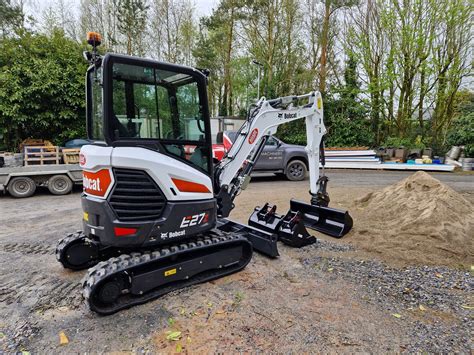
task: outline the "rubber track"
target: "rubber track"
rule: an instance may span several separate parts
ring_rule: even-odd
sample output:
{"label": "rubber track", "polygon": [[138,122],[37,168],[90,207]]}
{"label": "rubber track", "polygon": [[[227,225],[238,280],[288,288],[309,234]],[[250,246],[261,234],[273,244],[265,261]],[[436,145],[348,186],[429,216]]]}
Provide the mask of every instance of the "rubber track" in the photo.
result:
{"label": "rubber track", "polygon": [[79,270],[86,269],[89,267],[93,266],[100,261],[99,259],[89,262],[89,264],[84,267],[75,267],[69,264],[67,260],[65,260],[65,255],[64,251],[66,247],[77,241],[81,239],[87,240],[91,243],[96,243],[90,239],[81,231],[76,231],[78,232],[70,234],[63,238],[59,240],[55,250],[56,259],[66,268],[73,270]]}
{"label": "rubber track", "polygon": [[61,254],[67,245],[68,245],[74,241],[86,237],[84,233],[81,231],[76,231],[78,232],[69,234],[65,237],[59,240],[56,249],[55,253],[57,261],[61,262]]}
{"label": "rubber track", "polygon": [[[172,291],[195,284],[207,281],[233,273],[242,269],[246,266],[251,259],[252,253],[252,248],[250,242],[244,237],[227,233],[221,232],[213,237],[206,237],[194,239],[182,244],[165,247],[151,251],[141,253],[135,252],[128,254],[124,254],[99,263],[90,269],[82,281],[84,299],[91,310],[104,315],[111,314],[124,309],[150,301]],[[93,303],[93,293],[97,291],[101,282],[115,274],[119,275],[133,268],[157,261],[161,258],[167,258],[194,249],[198,250],[207,246],[220,244],[224,245],[231,241],[240,241],[246,244],[250,247],[250,256],[238,268],[218,269],[214,272],[207,273],[205,277],[201,278],[197,275],[186,281],[180,281],[177,285],[173,284],[165,285],[147,293],[140,297],[136,296],[131,297],[127,295],[120,297],[128,299],[128,302],[117,302],[119,304],[102,308]]]}

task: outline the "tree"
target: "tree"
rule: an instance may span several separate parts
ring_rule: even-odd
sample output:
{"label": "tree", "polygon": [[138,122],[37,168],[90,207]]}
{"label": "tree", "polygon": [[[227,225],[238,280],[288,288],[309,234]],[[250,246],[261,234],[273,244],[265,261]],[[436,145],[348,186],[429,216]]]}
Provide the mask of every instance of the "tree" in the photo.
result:
{"label": "tree", "polygon": [[294,89],[296,76],[300,73],[301,65],[304,60],[302,40],[300,36],[300,25],[303,21],[300,3],[295,0],[263,0],[259,1],[246,1],[243,11],[244,18],[242,24],[245,35],[245,48],[251,58],[256,60],[264,65],[262,83],[264,95],[270,97],[288,94]]}
{"label": "tree", "polygon": [[0,38],[4,38],[8,35],[13,31],[17,29],[22,27],[24,15],[20,7],[12,4],[10,0],[0,0],[0,24],[1,36]]}
{"label": "tree", "polygon": [[235,33],[239,22],[242,18],[241,12],[242,2],[237,0],[225,0],[220,3],[209,18],[202,19],[201,24],[201,36],[194,51],[194,55],[198,66],[211,69],[210,98],[217,107],[217,115],[222,116],[233,115],[235,103],[233,88],[235,81],[239,81],[241,77],[238,73],[233,71],[236,63],[234,59],[234,53],[236,42],[236,37]]}
{"label": "tree", "polygon": [[66,0],[54,0],[53,4],[52,4],[45,9],[42,14],[42,21],[43,33],[51,34],[55,29],[59,29],[63,31],[68,37],[74,40],[80,41],[86,37],[81,37],[77,20],[75,14],[71,10],[71,4],[66,2]]}
{"label": "tree", "polygon": [[365,83],[365,88],[370,97],[372,130],[376,133],[376,144],[380,143],[388,137],[399,137],[413,140],[419,136],[423,142],[440,147],[444,144],[444,137],[453,117],[453,100],[462,80],[469,72],[468,49],[472,41],[472,22],[470,18],[469,2],[465,0],[444,1],[426,0],[393,0],[387,1],[367,0],[354,11],[348,24],[350,28],[346,47],[353,51],[361,65],[360,77]]}
{"label": "tree", "polygon": [[[357,63],[354,56],[349,53],[344,72],[344,84],[334,87],[332,91],[326,94],[324,105],[325,124],[328,131],[325,143],[329,146],[350,147],[357,146],[372,146],[374,141],[373,133],[370,129],[370,122],[368,118],[366,105],[359,97],[361,90],[357,72]],[[286,142],[296,144],[306,145],[306,129],[304,119],[281,126],[278,130],[278,136]]]}
{"label": "tree", "polygon": [[42,35],[25,32],[20,36],[4,39],[0,43],[0,111],[0,126],[3,132],[4,145],[9,149],[16,150],[20,141],[26,138],[37,138],[48,139],[61,144],[67,139],[85,137],[85,109],[84,80],[87,64],[82,57],[83,46],[65,37],[64,33],[56,29],[51,36]]}
{"label": "tree", "polygon": [[354,5],[358,2],[355,0],[323,0],[324,8],[324,14],[322,24],[322,29],[320,41],[321,54],[320,58],[319,79],[319,91],[324,95],[326,91],[327,73],[328,52],[330,45],[330,30],[333,23],[333,19],[337,11],[345,7],[349,7]]}
{"label": "tree", "polygon": [[106,50],[116,52],[121,50],[119,43],[118,18],[118,12],[119,0],[80,0],[80,39],[85,38],[86,33],[90,31],[99,32],[103,37],[103,42],[101,46]]}
{"label": "tree", "polygon": [[472,59],[471,54],[473,34],[472,15],[472,3],[464,0],[445,0],[441,2],[443,11],[439,14],[440,20],[436,27],[435,40],[432,49],[434,74],[436,75],[435,90],[434,111],[430,123],[430,127],[433,145],[437,148],[444,145],[447,131],[451,124],[455,115],[455,98],[461,84],[462,79],[467,76],[472,76]]}
{"label": "tree", "polygon": [[194,61],[192,57],[192,51],[194,46],[196,34],[196,27],[193,15],[194,9],[194,5],[188,0],[152,0],[151,5],[151,17],[149,27],[150,39],[154,44],[151,48],[150,54],[158,59],[174,63],[192,65]]}
{"label": "tree", "polygon": [[117,17],[118,23],[117,27],[120,34],[122,34],[125,38],[125,43],[126,53],[130,55],[136,55],[143,56],[145,52],[143,40],[146,24],[148,6],[144,0],[119,0],[118,5]]}
{"label": "tree", "polygon": [[370,129],[370,121],[367,114],[368,112],[366,105],[359,97],[362,92],[358,78],[357,69],[357,62],[354,55],[349,52],[344,71],[344,84],[333,89],[331,94],[326,96],[325,109],[326,125],[328,130],[327,143],[330,146],[341,146],[345,147],[362,146],[370,146],[374,145],[374,134]]}

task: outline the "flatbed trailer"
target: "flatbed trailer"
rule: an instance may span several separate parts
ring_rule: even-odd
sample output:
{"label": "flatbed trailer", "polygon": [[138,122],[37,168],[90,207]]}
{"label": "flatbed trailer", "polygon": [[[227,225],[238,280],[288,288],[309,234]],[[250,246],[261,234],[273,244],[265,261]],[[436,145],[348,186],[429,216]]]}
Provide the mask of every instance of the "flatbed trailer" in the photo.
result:
{"label": "flatbed trailer", "polygon": [[82,184],[82,168],[77,164],[60,164],[56,165],[44,165],[17,167],[8,167],[0,168],[0,192],[7,192],[14,197],[23,198],[32,196],[35,192],[38,186],[46,186],[52,194],[59,195],[63,195],[69,193],[72,189],[74,184]]}

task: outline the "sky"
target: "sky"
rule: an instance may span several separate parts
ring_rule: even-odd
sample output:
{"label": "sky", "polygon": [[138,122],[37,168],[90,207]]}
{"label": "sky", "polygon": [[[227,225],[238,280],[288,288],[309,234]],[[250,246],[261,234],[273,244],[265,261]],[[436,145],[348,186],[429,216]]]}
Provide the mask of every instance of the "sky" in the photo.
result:
{"label": "sky", "polygon": [[208,15],[212,12],[212,9],[216,7],[218,2],[218,0],[195,0],[196,12],[199,17],[203,16]]}
{"label": "sky", "polygon": [[[194,0],[196,11],[196,15],[199,17],[203,16],[210,15],[212,11],[212,9],[216,7],[218,3],[218,0]],[[28,11],[34,15],[39,13],[43,10],[49,5],[55,1],[53,0],[26,0]],[[78,9],[80,0],[69,0],[70,3],[74,4]]]}

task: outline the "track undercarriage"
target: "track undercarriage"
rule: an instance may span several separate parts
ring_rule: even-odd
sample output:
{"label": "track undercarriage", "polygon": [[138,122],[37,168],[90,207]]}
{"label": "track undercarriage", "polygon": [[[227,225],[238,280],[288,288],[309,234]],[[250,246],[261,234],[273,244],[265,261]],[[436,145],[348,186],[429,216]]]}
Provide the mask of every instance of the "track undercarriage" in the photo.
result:
{"label": "track undercarriage", "polygon": [[182,243],[138,250],[121,249],[101,246],[99,242],[89,238],[80,232],[69,235],[58,242],[56,257],[65,267],[74,270],[90,268],[82,282],[84,297],[91,310],[104,315],[147,302],[175,290],[225,276],[243,269],[252,258],[253,248],[271,257],[278,256],[276,236],[227,220],[221,220],[217,227]]}

